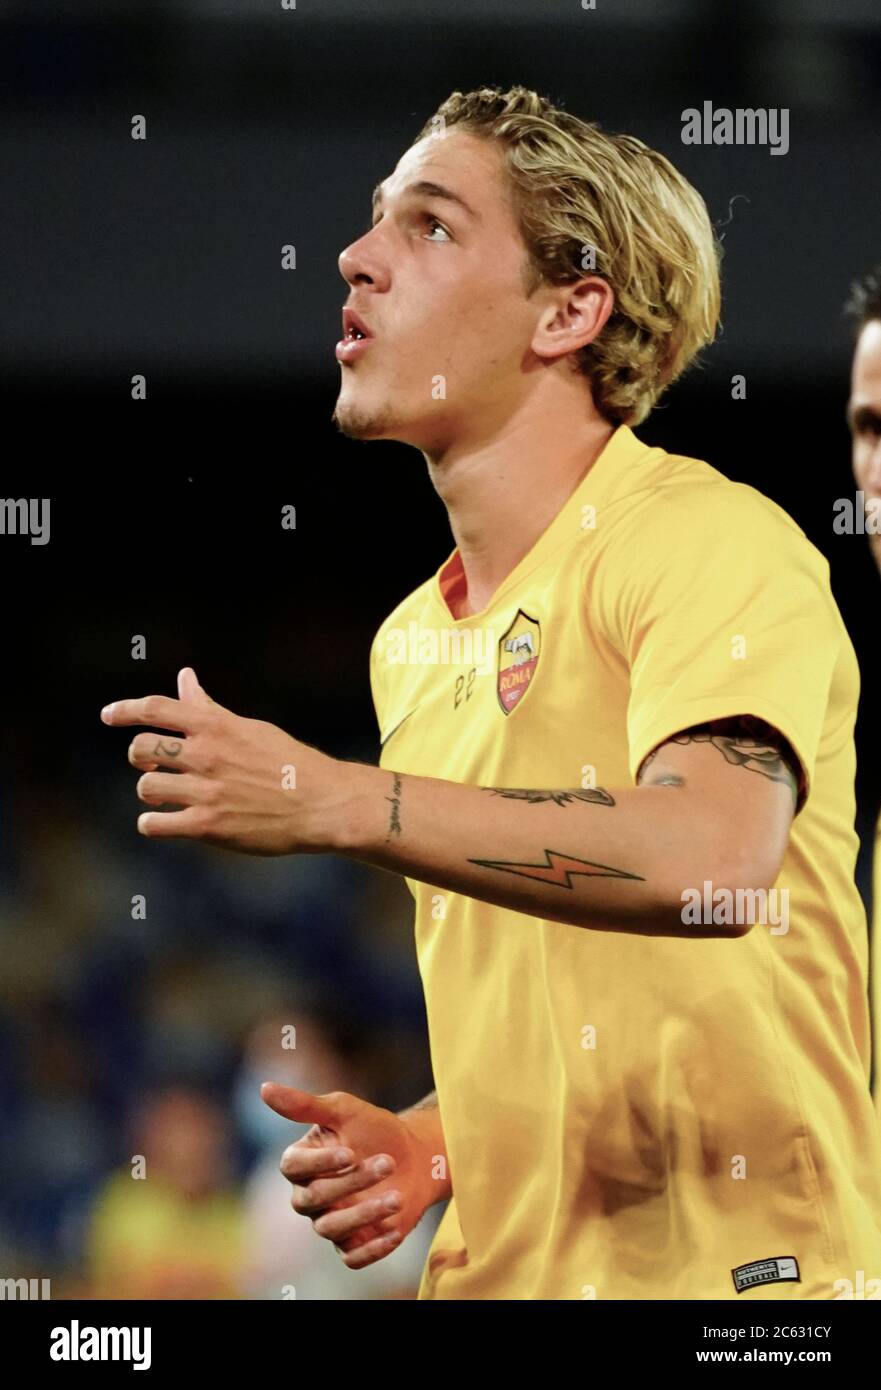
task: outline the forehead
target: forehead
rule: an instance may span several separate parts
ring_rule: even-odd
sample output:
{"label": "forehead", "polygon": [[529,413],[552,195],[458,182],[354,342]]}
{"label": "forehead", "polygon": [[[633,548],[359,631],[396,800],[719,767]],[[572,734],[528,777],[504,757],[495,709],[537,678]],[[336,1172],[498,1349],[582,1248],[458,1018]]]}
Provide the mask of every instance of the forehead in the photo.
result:
{"label": "forehead", "polygon": [[858,340],[853,363],[853,382],[854,394],[871,394],[874,398],[881,399],[881,320],[872,320],[863,327]]}
{"label": "forehead", "polygon": [[491,216],[494,209],[501,215],[508,212],[500,149],[490,141],[462,131],[454,130],[442,136],[424,138],[406,150],[399,160],[393,173],[377,186],[377,196],[381,195],[383,200],[401,196],[409,185],[418,181],[428,181],[444,186],[462,197],[483,216]]}

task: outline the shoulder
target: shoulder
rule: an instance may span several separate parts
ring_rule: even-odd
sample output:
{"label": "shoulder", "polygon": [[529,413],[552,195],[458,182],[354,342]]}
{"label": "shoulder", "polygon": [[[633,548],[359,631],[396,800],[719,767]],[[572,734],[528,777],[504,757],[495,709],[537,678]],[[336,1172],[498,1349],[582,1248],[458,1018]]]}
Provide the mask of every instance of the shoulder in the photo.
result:
{"label": "shoulder", "polygon": [[731,480],[705,461],[656,449],[648,450],[628,479],[629,486],[611,499],[606,510],[609,542],[627,549],[638,545],[641,556],[661,551],[672,554],[762,553],[771,565],[781,556],[790,560],[797,557],[828,575],[828,562],[786,510],[753,486]]}

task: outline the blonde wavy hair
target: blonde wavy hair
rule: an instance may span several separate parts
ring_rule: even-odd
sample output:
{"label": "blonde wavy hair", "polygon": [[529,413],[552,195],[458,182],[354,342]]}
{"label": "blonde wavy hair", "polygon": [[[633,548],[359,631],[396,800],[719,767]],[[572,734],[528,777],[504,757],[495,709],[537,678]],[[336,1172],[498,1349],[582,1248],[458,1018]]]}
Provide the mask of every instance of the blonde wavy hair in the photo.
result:
{"label": "blonde wavy hair", "polygon": [[[455,127],[501,143],[513,206],[527,251],[524,278],[527,296],[544,283],[567,284],[595,273],[608,281],[614,293],[614,310],[597,339],[572,355],[574,369],[589,379],[596,407],[608,421],[635,426],[644,420],[666,387],[678,377],[714,337],[719,323],[721,250],[701,196],[664,156],[630,135],[611,135],[554,106],[531,89],[516,85],[506,92],[494,86],[450,94],[418,134],[417,140]],[[583,263],[591,247],[595,270]]]}

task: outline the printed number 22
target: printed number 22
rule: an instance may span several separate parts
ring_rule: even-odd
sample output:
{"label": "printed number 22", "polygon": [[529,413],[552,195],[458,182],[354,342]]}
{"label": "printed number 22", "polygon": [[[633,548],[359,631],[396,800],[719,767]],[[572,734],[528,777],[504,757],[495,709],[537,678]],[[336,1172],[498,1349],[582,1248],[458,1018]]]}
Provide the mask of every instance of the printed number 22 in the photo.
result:
{"label": "printed number 22", "polygon": [[462,674],[456,677],[454,699],[454,707],[458,707],[463,701],[469,699],[472,693],[473,686],[476,675],[476,668],[472,668],[466,675]]}

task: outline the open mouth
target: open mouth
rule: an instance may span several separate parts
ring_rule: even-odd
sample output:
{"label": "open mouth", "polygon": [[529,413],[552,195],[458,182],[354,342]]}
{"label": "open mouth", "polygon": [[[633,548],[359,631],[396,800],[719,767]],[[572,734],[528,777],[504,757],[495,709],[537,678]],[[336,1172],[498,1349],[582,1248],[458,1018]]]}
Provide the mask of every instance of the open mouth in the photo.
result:
{"label": "open mouth", "polygon": [[352,308],[347,307],[343,311],[343,326],[344,334],[343,341],[359,341],[373,336],[369,327]]}
{"label": "open mouth", "polygon": [[343,335],[336,346],[336,356],[341,363],[350,364],[359,359],[366,351],[374,335],[367,324],[350,308],[344,308],[343,313]]}

